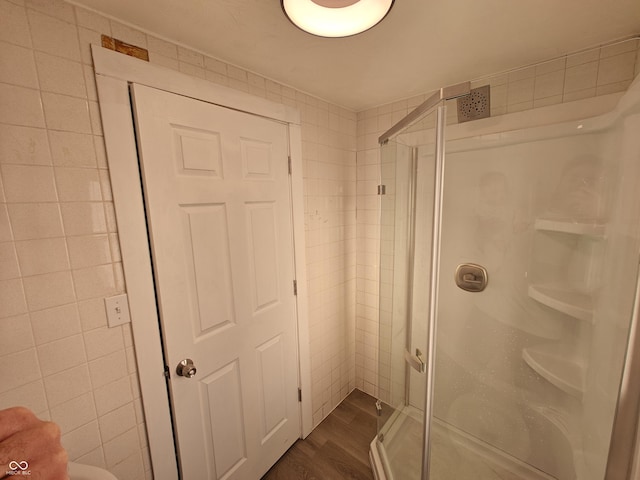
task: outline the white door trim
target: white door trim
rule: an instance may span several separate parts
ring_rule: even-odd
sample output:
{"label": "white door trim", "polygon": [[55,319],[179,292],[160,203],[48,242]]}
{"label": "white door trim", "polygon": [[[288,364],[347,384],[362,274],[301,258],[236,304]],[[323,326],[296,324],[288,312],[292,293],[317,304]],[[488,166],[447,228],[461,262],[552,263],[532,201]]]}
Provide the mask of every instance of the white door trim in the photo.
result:
{"label": "white door trim", "polygon": [[137,83],[287,123],[289,128],[289,145],[292,165],[291,186],[296,278],[297,282],[298,356],[301,388],[303,392],[301,406],[301,437],[306,437],[312,431],[311,379],[306,268],[300,115],[295,109],[136,59],[92,44],[92,51],[114,202],[125,279],[131,313],[133,336],[152,466],[155,480],[178,480],[178,474],[168,395],[164,375],[164,368],[146,223],[129,91],[129,83]]}

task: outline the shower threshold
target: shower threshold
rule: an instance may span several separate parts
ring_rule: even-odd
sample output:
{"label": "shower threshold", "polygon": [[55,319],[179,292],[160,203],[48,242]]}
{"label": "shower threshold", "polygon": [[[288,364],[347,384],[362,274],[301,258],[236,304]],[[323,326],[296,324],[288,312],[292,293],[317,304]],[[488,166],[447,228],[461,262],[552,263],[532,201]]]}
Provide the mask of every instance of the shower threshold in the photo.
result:
{"label": "shower threshold", "polygon": [[[553,477],[437,418],[434,418],[432,433],[431,471],[430,480],[458,480],[463,479],[486,480],[558,480]],[[421,480],[422,442],[421,436],[423,427],[419,410],[408,406],[398,415],[390,419],[393,423],[384,436],[384,441],[380,442],[377,436],[371,441],[369,456],[375,480]]]}

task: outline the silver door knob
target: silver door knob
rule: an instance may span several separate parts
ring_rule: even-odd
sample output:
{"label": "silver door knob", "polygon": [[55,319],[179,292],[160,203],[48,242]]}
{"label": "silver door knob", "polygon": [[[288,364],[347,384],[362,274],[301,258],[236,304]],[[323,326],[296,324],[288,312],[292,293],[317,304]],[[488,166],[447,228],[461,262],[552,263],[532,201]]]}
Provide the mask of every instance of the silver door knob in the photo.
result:
{"label": "silver door knob", "polygon": [[178,365],[176,369],[176,373],[181,376],[183,376],[187,378],[191,378],[195,376],[197,370],[192,360],[187,358],[181,361]]}

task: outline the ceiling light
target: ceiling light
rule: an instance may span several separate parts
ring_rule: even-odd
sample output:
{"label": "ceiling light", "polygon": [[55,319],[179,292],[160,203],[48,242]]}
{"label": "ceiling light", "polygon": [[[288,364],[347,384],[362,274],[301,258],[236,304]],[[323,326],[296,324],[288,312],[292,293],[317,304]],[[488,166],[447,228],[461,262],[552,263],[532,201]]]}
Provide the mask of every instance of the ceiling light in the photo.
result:
{"label": "ceiling light", "polygon": [[281,0],[282,7],[287,17],[298,27],[311,34],[324,37],[344,37],[354,35],[367,30],[379,23],[389,12],[395,0]]}

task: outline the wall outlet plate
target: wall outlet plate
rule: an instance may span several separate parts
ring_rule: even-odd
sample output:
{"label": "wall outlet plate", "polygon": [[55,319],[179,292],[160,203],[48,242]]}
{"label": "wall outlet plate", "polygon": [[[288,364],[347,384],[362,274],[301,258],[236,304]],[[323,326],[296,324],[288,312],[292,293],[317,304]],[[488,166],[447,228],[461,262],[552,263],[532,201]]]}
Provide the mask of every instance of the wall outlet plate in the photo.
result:
{"label": "wall outlet plate", "polygon": [[109,297],[104,299],[108,323],[109,327],[115,327],[130,322],[130,315],[128,302],[128,298],[126,294],[122,294],[117,296]]}

